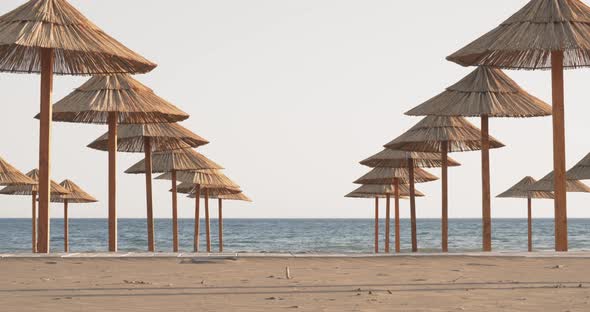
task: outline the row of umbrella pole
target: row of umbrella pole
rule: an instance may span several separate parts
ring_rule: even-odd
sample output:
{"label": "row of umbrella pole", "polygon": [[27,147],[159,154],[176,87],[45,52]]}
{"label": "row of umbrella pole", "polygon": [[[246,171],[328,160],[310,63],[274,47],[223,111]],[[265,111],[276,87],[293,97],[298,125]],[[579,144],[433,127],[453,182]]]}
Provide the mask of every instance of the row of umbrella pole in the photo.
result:
{"label": "row of umbrella pole", "polygon": [[[389,149],[413,152],[428,152],[437,154],[443,159],[442,170],[442,250],[446,251],[448,209],[447,182],[447,166],[443,163],[447,153],[460,151],[481,150],[482,162],[482,251],[492,251],[490,171],[489,149],[504,146],[489,135],[489,117],[528,117],[552,115],[553,141],[553,171],[549,174],[542,191],[551,192],[554,200],[555,250],[561,252],[568,251],[567,208],[566,194],[573,182],[590,179],[590,173],[579,168],[582,172],[576,175],[566,171],[566,158],[564,108],[564,70],[590,66],[590,25],[584,21],[590,20],[590,7],[578,0],[530,0],[525,6],[497,27],[446,58],[462,66],[477,66],[476,70],[438,95],[405,113],[414,116],[426,116],[421,122],[385,146]],[[551,70],[552,106],[529,94],[503,73],[500,69]],[[470,124],[463,117],[479,117],[481,121],[481,130]],[[528,194],[536,191],[526,187],[518,197],[534,198]],[[411,200],[412,221],[414,221],[415,205]],[[387,191],[385,185],[382,190],[372,195],[380,195]],[[407,165],[408,171],[414,170],[413,165]],[[413,179],[408,179],[408,184],[414,184]],[[412,239],[417,234],[413,230]],[[412,250],[417,251],[413,243]]]}
{"label": "row of umbrella pole", "polygon": [[[154,69],[157,65],[129,49],[97,27],[66,0],[31,0],[0,17],[0,37],[5,38],[0,44],[0,72],[40,73],[40,114],[36,117],[40,120],[39,145],[39,169],[36,189],[38,198],[37,252],[48,253],[50,249],[49,204],[51,200],[50,179],[51,157],[50,134],[53,121],[100,124],[108,125],[108,132],[91,145],[92,148],[108,151],[108,245],[111,252],[117,252],[117,151],[145,153],[147,229],[150,252],[154,250],[153,211],[151,182],[152,153],[192,150],[209,142],[175,123],[188,119],[189,115],[157,95],[130,75],[147,73]],[[53,74],[93,76],[88,81],[57,103],[52,104]],[[183,170],[210,170],[200,176],[204,181],[192,181],[192,186],[220,187],[224,186],[210,183],[222,168],[212,162],[198,161],[185,168],[170,167],[168,171]],[[239,187],[232,182],[226,193],[233,195],[241,193]],[[0,176],[0,185],[10,185],[9,181],[2,181]]]}
{"label": "row of umbrella pole", "polygon": [[[37,192],[39,171],[35,169],[24,175],[0,157],[0,174],[3,178],[2,185],[9,185],[0,191],[1,195],[29,195],[32,199],[32,251],[36,253],[38,249],[37,228],[37,203],[38,199]],[[70,180],[65,180],[60,184],[51,181],[51,202],[63,202],[64,216],[64,251],[69,253],[69,226],[68,209],[70,203],[96,203],[96,199]],[[211,239],[209,205],[209,188],[205,187],[203,193],[200,186],[191,187],[189,183],[181,184],[181,192],[196,198],[195,217],[196,223],[194,237],[194,251],[199,252],[200,225],[200,199],[203,198],[205,203],[205,215],[207,252],[211,252]],[[215,186],[217,190],[215,196],[218,201],[218,209],[219,251],[223,252],[223,200],[234,200],[251,201],[248,197],[240,193],[222,195],[228,191],[219,191],[225,187]],[[179,249],[177,211],[173,209],[173,249],[176,253]],[[172,194],[174,203],[176,200],[176,181],[173,180]],[[155,245],[152,238],[148,243],[148,249],[153,249]],[[152,219],[148,224],[148,228],[154,224]],[[173,176],[177,175],[174,171]]]}

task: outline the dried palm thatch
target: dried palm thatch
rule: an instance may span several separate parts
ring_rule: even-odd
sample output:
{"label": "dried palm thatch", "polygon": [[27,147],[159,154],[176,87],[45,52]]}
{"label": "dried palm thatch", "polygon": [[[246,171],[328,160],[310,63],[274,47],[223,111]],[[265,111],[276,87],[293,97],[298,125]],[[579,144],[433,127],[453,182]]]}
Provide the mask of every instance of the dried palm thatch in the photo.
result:
{"label": "dried palm thatch", "polygon": [[[409,184],[409,170],[406,168],[378,168],[371,169],[371,171],[352,183],[359,184],[392,184],[392,181],[397,178],[400,184]],[[418,168],[414,168],[414,179],[415,183],[421,183],[435,181],[439,178],[422,169]]]}
{"label": "dried palm thatch", "polygon": [[[551,172],[536,183],[528,186],[526,189],[533,191],[541,191],[554,192],[554,172]],[[566,192],[577,192],[590,193],[590,187],[581,182],[577,180],[572,180],[568,179],[566,182]]]}
{"label": "dried palm thatch", "polygon": [[9,185],[36,185],[37,182],[24,174],[8,163],[2,158],[0,156],[0,185],[6,186]]}
{"label": "dried palm thatch", "polygon": [[126,73],[145,73],[154,69],[156,65],[126,47],[108,35],[87,19],[77,10],[65,0],[31,0],[12,11],[0,17],[0,71],[9,72],[21,72],[32,73],[41,71],[41,64],[39,48],[53,48],[55,55],[54,72],[58,74],[79,75]]}
{"label": "dried palm thatch", "polygon": [[[201,154],[190,148],[189,149],[185,149],[154,153],[152,157],[152,172],[157,173],[165,173],[173,171],[189,171],[209,169],[222,169],[224,168]],[[125,173],[132,174],[136,174],[145,173],[145,159],[143,159],[125,171]]]}
{"label": "dried palm thatch", "polygon": [[[215,188],[207,188],[202,189],[201,193],[200,198],[204,199],[205,198],[214,199],[231,200],[251,202],[253,201],[245,195],[244,195],[242,191],[230,188],[217,187]],[[189,193],[188,198],[195,198],[196,194],[195,193],[195,188],[189,190],[188,187],[183,186],[183,193]],[[205,189],[208,191],[207,197],[204,192]],[[240,191],[239,193],[236,191]]]}
{"label": "dried palm thatch", "polygon": [[[389,194],[390,195],[376,194],[370,194],[362,193],[352,192],[348,194],[344,197],[351,198],[370,199],[378,198],[381,199],[389,197],[393,197],[393,195]],[[398,198],[403,199],[407,199],[410,197],[406,196],[401,196]]]}
{"label": "dried palm thatch", "polygon": [[442,116],[455,116],[476,117],[480,116],[497,117],[530,117],[551,115],[551,106],[526,92],[504,73],[500,69],[484,66],[480,66],[464,78],[438,95],[407,112],[406,115],[421,116],[431,115]]}
{"label": "dried palm thatch", "polygon": [[60,185],[71,193],[64,195],[51,196],[51,202],[62,203],[67,200],[68,203],[93,203],[98,201],[95,198],[86,192],[80,187],[70,180],[65,179]]}
{"label": "dried palm thatch", "polygon": [[230,200],[241,201],[252,202],[252,199],[247,196],[242,192],[236,194],[220,195],[216,197],[223,200]]}
{"label": "dried palm thatch", "polygon": [[[239,185],[238,185],[222,173],[216,170],[211,170],[207,171],[181,171],[177,172],[177,180],[183,182],[188,183],[194,185],[199,184],[202,188],[206,188],[206,186],[221,186],[230,188],[239,189]],[[173,178],[171,173],[166,173],[159,176],[155,179],[169,180]]]}
{"label": "dried palm thatch", "polygon": [[[462,117],[432,116],[427,116],[405,133],[384,146],[387,148],[423,152],[441,152],[443,149],[443,143],[448,145],[448,152],[457,152],[479,150],[481,149],[481,134],[479,129]],[[494,138],[490,136],[490,148],[499,148],[505,146]]]}
{"label": "dried palm thatch", "polygon": [[567,175],[568,179],[577,180],[586,180],[590,179],[590,153],[589,153],[580,161],[573,167],[569,170],[567,171]]}
{"label": "dried palm thatch", "polygon": [[506,191],[496,196],[496,197],[501,198],[530,198],[549,199],[553,199],[554,197],[552,192],[544,191],[532,191],[527,188],[538,182],[534,178],[527,176]]}
{"label": "dried palm thatch", "polygon": [[[381,196],[385,197],[386,195],[395,196],[395,189],[394,185],[390,184],[380,184],[382,185],[374,184],[369,185],[363,185],[344,197],[358,197],[355,195],[363,194],[368,195],[372,195],[372,197]],[[399,185],[399,195],[405,197],[410,195],[410,191],[408,185],[403,185]],[[426,196],[421,192],[415,189],[415,196],[422,197]]]}
{"label": "dried palm thatch", "polygon": [[[363,165],[374,168],[380,167],[385,168],[408,168],[408,159],[413,159],[414,166],[417,168],[429,168],[442,167],[441,154],[437,153],[413,152],[390,149],[384,149],[384,150],[360,162]],[[458,162],[449,157],[448,160],[448,166],[461,166]]]}
{"label": "dried palm thatch", "polygon": [[129,75],[120,74],[107,76],[94,76],[81,86],[53,105],[53,120],[67,122],[104,124],[108,123],[109,113],[117,113],[117,124],[173,123],[187,119],[189,115],[157,95],[152,90]]}
{"label": "dried palm thatch", "polygon": [[[201,197],[204,197],[205,190],[207,190],[209,198],[215,197],[223,195],[228,195],[237,194],[242,192],[242,190],[238,188],[229,187],[225,186],[211,185],[201,185],[200,190],[201,188]],[[177,186],[178,193],[190,194],[189,195],[190,198],[195,198],[196,189],[196,185],[191,183],[183,182]]]}
{"label": "dried palm thatch", "polygon": [[[160,124],[129,124],[119,126],[117,150],[121,152],[129,152],[134,153],[145,152],[145,139],[150,137],[151,152],[159,152],[173,150],[184,149],[201,146],[210,143],[204,139],[178,124],[174,123],[162,123]],[[89,148],[105,151],[108,151],[108,133],[106,133],[88,145]]]}
{"label": "dried palm thatch", "polygon": [[[38,186],[37,182],[39,178],[39,169],[33,169],[25,175],[35,181],[35,185],[12,185],[8,186],[1,190],[0,189],[0,194],[9,195],[31,195],[35,192],[38,192]],[[52,179],[50,182],[50,193],[53,195],[63,195],[71,193],[68,189],[66,189],[54,181]]]}
{"label": "dried palm thatch", "polygon": [[551,69],[551,51],[563,51],[564,67],[572,68],[590,66],[590,8],[581,1],[577,0],[531,0],[528,4],[496,28],[446,58],[463,66],[478,65],[488,65],[503,68],[526,69]]}

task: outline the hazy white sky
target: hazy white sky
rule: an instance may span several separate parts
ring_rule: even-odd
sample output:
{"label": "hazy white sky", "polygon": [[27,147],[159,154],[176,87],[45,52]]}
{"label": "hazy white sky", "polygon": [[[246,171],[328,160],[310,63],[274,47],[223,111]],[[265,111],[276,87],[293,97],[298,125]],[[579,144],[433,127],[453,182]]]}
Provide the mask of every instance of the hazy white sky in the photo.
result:
{"label": "hazy white sky", "polygon": [[[435,95],[473,70],[446,61],[445,57],[496,26],[525,4],[526,0],[475,1],[471,0],[427,1],[354,0],[218,0],[200,1],[170,0],[107,0],[95,1],[71,0],[72,4],[106,32],[159,65],[154,71],[137,78],[192,116],[182,124],[212,142],[199,150],[227,168],[227,173],[256,201],[252,204],[228,203],[225,215],[229,217],[371,217],[373,201],[346,199],[344,195],[356,187],[351,182],[368,171],[357,162],[381,150],[381,146],[411,127],[420,118],[404,116],[404,112]],[[552,169],[551,117],[530,119],[494,119],[490,121],[491,134],[508,146],[491,152],[493,197],[527,175],[540,178]],[[100,200],[97,205],[77,205],[70,209],[71,217],[107,217],[107,153],[85,148],[87,144],[106,131],[106,126],[62,123],[53,123],[53,177],[55,181],[71,178]],[[33,119],[39,104],[39,75],[0,74],[2,112],[0,126],[1,156],[25,172],[37,166],[38,140],[38,121]],[[568,168],[590,151],[588,89],[590,70],[566,71],[566,124]],[[480,153],[470,152],[451,154],[464,165],[449,170],[450,217],[481,217]],[[142,158],[141,154],[119,153],[119,217],[145,217],[144,177],[126,175],[122,171]],[[509,75],[531,93],[547,101],[551,100],[549,71],[509,71]],[[419,217],[440,217],[440,181],[417,186],[429,196],[417,201]],[[0,217],[30,217],[30,198],[2,196]],[[525,200],[493,199],[493,217],[522,217],[526,215]],[[154,181],[155,217],[170,217],[169,182]],[[589,194],[569,194],[568,199],[570,217],[590,217]],[[56,78],[54,85],[54,101],[59,100],[89,78],[65,76]],[[535,217],[552,217],[552,201],[535,201]],[[181,217],[192,217],[194,203],[182,197],[179,203]],[[0,12],[5,13],[21,4],[24,0],[2,0]],[[51,213],[53,217],[62,217],[61,206],[55,205]],[[402,217],[408,217],[408,202],[402,202]]]}

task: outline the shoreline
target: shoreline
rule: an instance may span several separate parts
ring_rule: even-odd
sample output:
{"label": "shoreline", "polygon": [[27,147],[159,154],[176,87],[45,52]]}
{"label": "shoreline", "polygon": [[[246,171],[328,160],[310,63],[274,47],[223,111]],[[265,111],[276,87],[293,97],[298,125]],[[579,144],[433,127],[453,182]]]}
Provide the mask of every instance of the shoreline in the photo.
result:
{"label": "shoreline", "polygon": [[361,253],[357,254],[335,253],[311,253],[307,254],[303,253],[187,253],[157,252],[153,253],[147,252],[143,252],[91,253],[58,253],[40,254],[26,253],[0,254],[0,259],[7,259],[68,258],[88,259],[97,258],[109,258],[114,259],[118,258],[133,259],[157,258],[158,259],[217,259],[260,258],[271,259],[300,258],[321,259],[323,258],[334,259],[393,258],[411,258],[416,257],[435,258],[439,257],[444,258],[461,258],[465,257],[482,258],[590,258],[590,251],[573,251],[565,252],[543,251],[535,252],[481,252],[433,253],[409,253],[371,254]]}

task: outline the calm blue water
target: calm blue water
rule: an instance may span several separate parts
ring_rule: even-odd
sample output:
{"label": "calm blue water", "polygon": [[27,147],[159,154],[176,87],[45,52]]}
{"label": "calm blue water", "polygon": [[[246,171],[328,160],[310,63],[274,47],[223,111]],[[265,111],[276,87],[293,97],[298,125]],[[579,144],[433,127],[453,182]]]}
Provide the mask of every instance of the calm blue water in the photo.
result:
{"label": "calm blue water", "polygon": [[[373,251],[373,219],[226,219],[224,223],[224,251],[231,252],[361,253],[369,253]],[[70,224],[70,252],[107,251],[107,219],[71,219]],[[493,223],[493,240],[494,250],[503,251],[524,251],[527,247],[527,230],[526,219],[495,219]],[[449,251],[478,251],[481,245],[481,221],[477,219],[450,219],[449,224]],[[30,219],[0,219],[0,252],[29,252],[31,244]],[[145,251],[147,247],[145,219],[119,219],[119,251]],[[436,219],[418,219],[418,239],[420,251],[438,251],[440,244],[440,221]],[[569,241],[571,250],[590,250],[590,219],[569,219]],[[549,219],[536,219],[534,223],[534,247],[538,250],[553,250],[553,221]],[[171,219],[157,219],[155,223],[156,247],[158,251],[172,251]],[[193,220],[189,219],[179,219],[181,251],[192,251]],[[63,223],[61,219],[53,219],[51,225],[51,247],[54,252],[63,251]],[[403,219],[401,223],[401,236],[402,248],[407,251],[410,247],[410,231],[409,220]],[[211,219],[213,249],[217,251],[217,219]],[[380,228],[381,232],[381,248],[383,248],[384,221],[382,219]],[[203,232],[200,246],[205,244]],[[393,236],[394,224],[391,228]]]}

